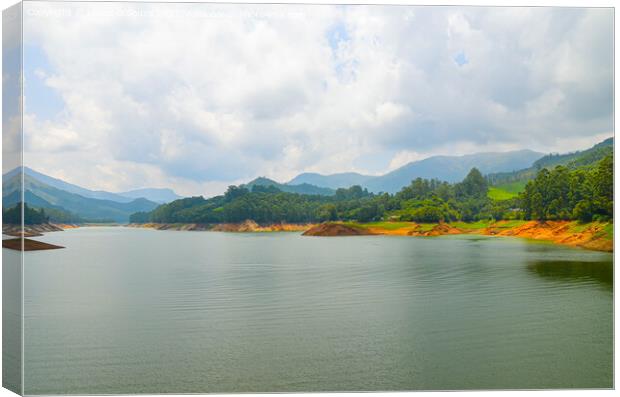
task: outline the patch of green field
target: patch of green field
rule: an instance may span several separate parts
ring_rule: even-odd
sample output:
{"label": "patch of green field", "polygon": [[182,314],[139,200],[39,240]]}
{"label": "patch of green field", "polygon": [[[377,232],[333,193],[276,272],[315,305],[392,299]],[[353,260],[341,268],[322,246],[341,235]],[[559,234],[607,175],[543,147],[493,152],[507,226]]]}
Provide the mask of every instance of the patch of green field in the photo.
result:
{"label": "patch of green field", "polygon": [[494,224],[493,226],[501,229],[506,228],[506,229],[511,228],[519,227],[528,222],[529,221],[521,220],[509,220],[511,221],[507,221],[500,223],[502,224]]}
{"label": "patch of green field", "polygon": [[492,222],[487,220],[483,220],[475,222],[468,223],[470,222],[455,222],[451,223],[451,225],[457,228],[467,230],[480,229],[484,228],[489,227]]}
{"label": "patch of green field", "polygon": [[511,193],[518,194],[524,191],[527,183],[527,181],[519,181],[515,182],[503,184],[496,186],[498,188]]}
{"label": "patch of green field", "polygon": [[379,222],[372,222],[364,224],[363,223],[363,227],[367,227],[380,228],[387,230],[395,230],[403,228],[412,227],[414,223],[408,222],[399,222],[385,221],[381,221]]}
{"label": "patch of green field", "polygon": [[489,198],[493,200],[500,201],[507,200],[515,197],[519,194],[512,193],[496,187],[489,187],[488,194],[487,194]]}
{"label": "patch of green field", "polygon": [[595,235],[595,237],[603,238],[607,240],[613,240],[614,232],[613,227],[613,223],[605,223],[602,230]]}
{"label": "patch of green field", "polygon": [[516,197],[525,189],[526,181],[520,181],[489,187],[488,197],[494,200],[498,200],[498,201],[510,199]]}
{"label": "patch of green field", "polygon": [[572,222],[570,225],[569,230],[573,233],[580,233],[592,226],[592,223],[588,223]]}
{"label": "patch of green field", "polygon": [[607,223],[590,222],[586,223],[576,222],[572,222],[569,229],[573,233],[580,233],[585,231],[593,226],[598,225],[603,225],[603,230],[596,233],[595,237],[602,237],[609,240],[613,240],[614,232],[614,226],[613,222]]}
{"label": "patch of green field", "polygon": [[[367,229],[369,224],[365,223],[359,223],[351,221],[347,222],[342,222],[343,225],[354,228],[360,228]],[[332,222],[335,223],[341,223],[339,222]]]}
{"label": "patch of green field", "polygon": [[422,223],[418,224],[413,222],[397,221],[379,221],[377,222],[362,223],[352,222],[343,222],[343,226],[344,225],[351,227],[363,228],[365,229],[374,228],[388,230],[396,230],[406,228],[412,228],[418,225],[416,230],[423,231],[429,231],[433,229],[438,223]]}
{"label": "patch of green field", "polygon": [[434,223],[420,223],[419,226],[418,230],[424,232],[432,230],[438,224]]}

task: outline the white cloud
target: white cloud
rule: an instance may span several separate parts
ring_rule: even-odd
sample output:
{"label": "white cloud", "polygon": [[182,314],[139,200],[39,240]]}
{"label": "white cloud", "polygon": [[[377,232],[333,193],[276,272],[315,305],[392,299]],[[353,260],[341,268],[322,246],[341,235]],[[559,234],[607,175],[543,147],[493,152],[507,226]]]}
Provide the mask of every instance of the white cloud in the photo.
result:
{"label": "white cloud", "polygon": [[[66,107],[54,120],[39,120],[36,115],[28,115],[26,161],[36,168],[89,187],[122,190],[144,185],[172,186],[184,194],[215,194],[231,183],[248,180],[261,174],[284,181],[305,170],[326,173],[349,171],[378,173],[415,159],[448,150],[462,154],[488,148],[528,148],[551,151],[566,147],[565,142],[592,142],[611,130],[613,10],[601,9],[423,7],[188,4],[54,3],[27,3],[24,34],[27,43],[41,48],[49,58],[50,70],[37,70],[49,87],[61,95]],[[78,171],[64,163],[69,159],[86,171]],[[454,59],[460,53],[467,62],[460,65]],[[50,12],[60,7],[68,12]]]}

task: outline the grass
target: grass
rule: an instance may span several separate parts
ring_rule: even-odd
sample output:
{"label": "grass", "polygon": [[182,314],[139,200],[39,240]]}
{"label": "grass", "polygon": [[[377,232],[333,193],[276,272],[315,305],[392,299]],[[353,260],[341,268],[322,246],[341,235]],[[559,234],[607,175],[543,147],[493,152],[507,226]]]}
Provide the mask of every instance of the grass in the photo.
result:
{"label": "grass", "polygon": [[490,198],[498,201],[507,200],[516,197],[525,189],[526,181],[520,181],[489,187],[488,196]]}
{"label": "grass", "polygon": [[419,223],[419,228],[418,230],[423,232],[432,230],[436,225],[437,227],[437,223],[421,223],[420,225]]}
{"label": "grass", "polygon": [[508,200],[517,196],[519,194],[512,193],[504,190],[497,187],[489,187],[488,193],[488,197],[493,200],[497,201],[501,201]]}
{"label": "grass", "polygon": [[524,191],[527,183],[527,181],[516,181],[518,182],[514,182],[500,185],[496,186],[501,189],[511,193],[518,194]]}
{"label": "grass", "polygon": [[[603,226],[603,230],[596,233],[596,237],[602,237],[608,240],[613,240],[614,234],[614,225],[612,221],[608,223],[602,223]],[[572,222],[569,230],[573,233],[580,233],[585,231],[594,225],[601,223],[595,222],[582,223],[578,222]]]}
{"label": "grass", "polygon": [[[417,230],[424,232],[429,231],[438,225],[437,223],[420,223],[397,221],[379,221],[375,222],[364,223],[350,222],[344,222],[343,224],[347,226],[367,229],[372,228],[388,230],[396,230],[406,228],[411,228],[418,224]],[[448,225],[464,230],[475,230],[490,227],[495,227],[503,229],[518,227],[526,223],[528,221],[520,220],[516,220],[502,221],[501,224],[497,224],[493,221],[485,220],[474,222],[452,222]]]}
{"label": "grass", "polygon": [[449,224],[457,228],[465,230],[470,230],[486,228],[490,226],[492,222],[492,221],[485,220],[481,220],[481,221],[474,222],[468,223],[470,222],[453,222]]}
{"label": "grass", "polygon": [[351,227],[355,227],[367,229],[372,228],[388,230],[395,230],[407,228],[412,228],[418,226],[417,230],[424,231],[428,231],[433,229],[438,223],[420,223],[420,224],[412,222],[396,221],[378,221],[376,222],[363,223],[351,222],[343,222],[344,225]]}
{"label": "grass", "polygon": [[569,229],[572,233],[579,233],[583,232],[587,229],[592,226],[592,223],[586,223],[572,222]]}
{"label": "grass", "polygon": [[360,225],[360,226],[372,228],[381,228],[387,230],[395,230],[403,228],[412,227],[414,223],[408,222],[400,222],[382,221],[377,222],[372,222]]}
{"label": "grass", "polygon": [[528,222],[529,221],[521,220],[511,220],[507,221],[503,221],[500,225],[494,225],[494,227],[501,228],[512,228],[519,227]]}

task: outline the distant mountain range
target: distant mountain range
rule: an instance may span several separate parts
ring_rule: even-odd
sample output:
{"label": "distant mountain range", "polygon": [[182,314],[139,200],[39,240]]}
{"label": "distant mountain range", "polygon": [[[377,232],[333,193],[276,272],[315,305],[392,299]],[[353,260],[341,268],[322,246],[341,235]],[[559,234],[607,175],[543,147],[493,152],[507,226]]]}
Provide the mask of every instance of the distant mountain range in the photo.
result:
{"label": "distant mountain range", "polygon": [[[130,202],[138,198],[142,198],[159,203],[166,203],[181,198],[170,189],[149,188],[134,190],[118,193],[114,193],[98,190],[90,190],[38,172],[28,167],[24,167],[24,174],[32,177],[37,180],[55,188],[80,195],[84,197],[97,199],[108,200],[124,203]],[[14,174],[18,172],[18,169],[14,169],[2,177],[9,178]]]}
{"label": "distant mountain range", "polygon": [[166,188],[144,188],[140,189],[132,190],[129,191],[118,193],[121,197],[124,197],[132,199],[144,198],[157,203],[161,204],[166,203],[182,198],[182,197],[176,194],[172,189]]}
{"label": "distant mountain range", "polygon": [[413,179],[420,177],[430,179],[435,178],[443,181],[454,182],[461,181],[474,166],[484,174],[502,172],[509,172],[529,167],[545,154],[529,150],[514,151],[499,153],[482,153],[460,156],[434,156],[419,161],[411,162],[389,173],[379,176],[372,176],[355,173],[343,173],[328,175],[324,175],[313,173],[303,173],[292,179],[287,185],[298,185],[304,183],[334,189],[359,185],[375,193],[383,192],[394,193],[409,185]]}
{"label": "distant mountain range", "polygon": [[[52,209],[54,214],[63,214],[64,219],[80,219],[84,221],[104,221],[127,222],[132,213],[140,211],[149,211],[166,202],[173,201],[181,197],[169,189],[142,189],[119,193],[89,190],[46,175],[24,166],[24,194],[25,202],[32,207]],[[19,169],[17,168],[3,175],[3,207],[8,208],[21,200],[20,187],[21,181]]]}
{"label": "distant mountain range", "polygon": [[416,178],[436,179],[453,183],[462,180],[472,168],[476,167],[494,183],[532,179],[540,167],[550,167],[560,164],[595,162],[604,156],[609,150],[613,150],[613,138],[609,138],[589,149],[566,154],[545,154],[530,150],[479,153],[459,156],[434,156],[418,161],[411,162],[393,171],[380,176],[365,175],[353,172],[324,175],[316,173],[302,173],[286,183],[280,183],[264,177],[257,178],[244,186],[251,188],[256,185],[265,186],[273,186],[284,192],[306,194],[333,195],[336,189],[359,185],[374,193],[384,192],[395,193],[411,183]]}

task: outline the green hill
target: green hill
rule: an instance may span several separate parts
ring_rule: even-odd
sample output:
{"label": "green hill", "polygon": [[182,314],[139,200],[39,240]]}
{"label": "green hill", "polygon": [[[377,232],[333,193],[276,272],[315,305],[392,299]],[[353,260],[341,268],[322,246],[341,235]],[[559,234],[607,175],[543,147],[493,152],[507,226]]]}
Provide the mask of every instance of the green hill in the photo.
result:
{"label": "green hill", "polygon": [[[105,220],[117,222],[128,222],[129,216],[133,213],[141,211],[149,211],[157,207],[157,203],[141,198],[124,203],[108,200],[90,198],[56,188],[38,180],[28,174],[24,174],[24,194],[25,202],[30,206],[35,208],[54,209],[54,213],[59,217],[67,216],[67,212],[86,221],[96,221]],[[3,178],[3,207],[7,208],[14,205],[20,201],[20,174],[16,174],[7,179]],[[56,211],[64,211],[64,215]]]}
{"label": "green hill", "polygon": [[304,183],[297,185],[282,184],[265,177],[260,177],[242,186],[252,191],[255,186],[270,187],[274,187],[283,192],[310,195],[315,195],[330,196],[335,194],[335,190],[328,188],[320,187],[306,183]]}
{"label": "green hill", "polygon": [[[522,190],[528,180],[534,179],[539,170],[544,168],[551,169],[559,165],[563,165],[571,169],[592,167],[607,155],[613,152],[613,148],[614,142],[613,138],[609,138],[604,141],[599,143],[588,149],[564,154],[549,154],[534,162],[531,167],[512,172],[492,173],[487,175],[486,177],[490,185],[507,192],[518,193]],[[503,186],[510,185],[507,190]],[[520,189],[515,190],[514,187],[520,187]]]}

